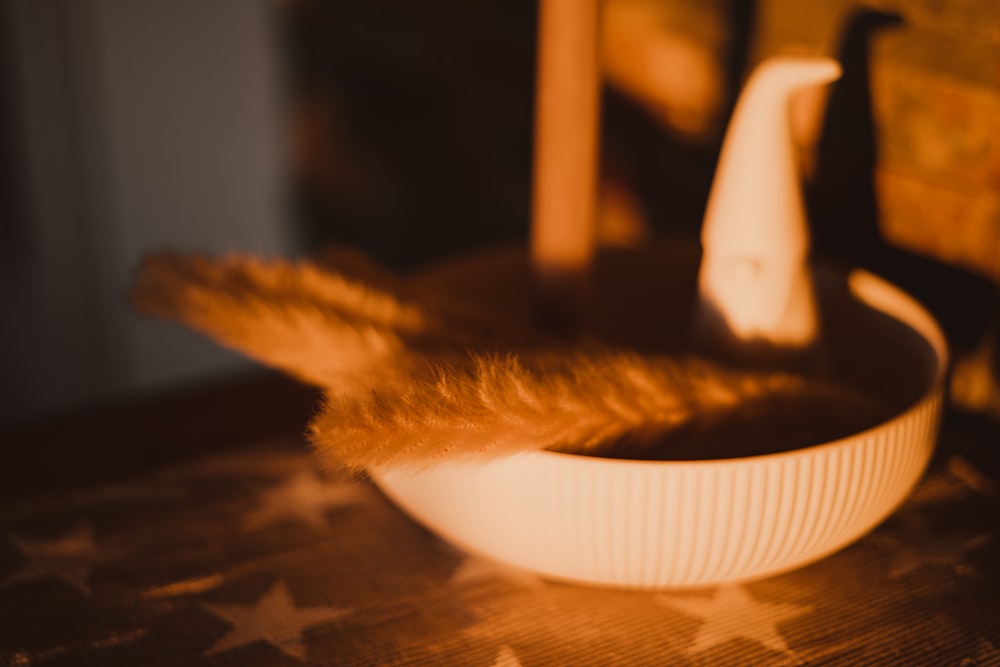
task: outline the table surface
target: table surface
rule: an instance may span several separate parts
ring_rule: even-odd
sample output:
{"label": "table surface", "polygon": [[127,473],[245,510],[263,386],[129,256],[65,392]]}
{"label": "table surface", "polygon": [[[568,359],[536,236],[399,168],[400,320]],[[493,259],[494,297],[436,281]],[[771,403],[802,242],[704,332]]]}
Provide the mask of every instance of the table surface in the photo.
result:
{"label": "table surface", "polygon": [[413,524],[368,482],[321,469],[302,438],[314,393],[275,377],[263,376],[51,422],[0,429],[0,655],[0,665],[465,665],[487,667],[575,665],[1000,665],[1000,444],[995,427],[949,414],[932,468],[904,506],[868,536],[826,559],[790,573],[746,583],[692,591],[632,592],[589,588],[548,581],[465,554]]}

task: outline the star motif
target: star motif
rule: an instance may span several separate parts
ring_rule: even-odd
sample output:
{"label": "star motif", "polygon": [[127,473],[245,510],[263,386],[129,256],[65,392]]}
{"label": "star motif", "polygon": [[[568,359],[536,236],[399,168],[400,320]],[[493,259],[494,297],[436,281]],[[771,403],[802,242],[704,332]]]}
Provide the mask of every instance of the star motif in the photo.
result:
{"label": "star motif", "polygon": [[924,567],[936,567],[950,570],[959,575],[975,577],[979,574],[975,569],[965,563],[965,556],[988,543],[992,540],[992,534],[984,533],[955,544],[941,539],[924,540],[922,544],[908,548],[904,545],[893,554],[893,561],[890,566],[888,576],[890,580],[898,579]]}
{"label": "star motif", "polygon": [[88,523],[84,522],[62,535],[50,540],[32,540],[11,534],[7,535],[27,561],[21,568],[0,580],[0,588],[6,588],[22,583],[47,579],[57,579],[69,585],[85,595],[89,595],[91,570],[95,562],[99,560],[98,551],[93,539],[92,530]]}
{"label": "star motif", "polygon": [[777,652],[790,653],[790,649],[777,628],[778,624],[799,617],[812,611],[814,607],[784,603],[762,602],[754,599],[744,586],[724,586],[717,589],[712,599],[658,595],[656,601],[665,606],[676,609],[702,620],[692,644],[686,652],[690,656],[737,638],[749,639]]}
{"label": "star motif", "polygon": [[262,640],[266,641],[289,656],[303,660],[307,656],[302,634],[304,628],[339,619],[352,613],[350,609],[321,606],[300,608],[296,606],[284,582],[279,580],[254,605],[201,604],[210,611],[235,627],[215,643],[205,654],[209,655]]}
{"label": "star motif", "polygon": [[988,533],[984,533],[955,544],[945,540],[923,540],[921,544],[908,548],[903,543],[898,543],[899,548],[893,555],[892,565],[889,566],[889,579],[898,579],[924,567],[937,567],[947,569],[964,576],[974,576],[978,574],[975,569],[965,563],[965,556],[990,542],[994,537]]}
{"label": "star motif", "polygon": [[1000,651],[990,642],[984,639],[980,639],[977,646],[977,652],[974,658],[968,659],[962,662],[959,667],[997,667],[1000,663]]}
{"label": "star motif", "polygon": [[905,505],[905,509],[915,509],[921,507],[960,500],[967,496],[969,489],[963,482],[946,470],[929,475],[916,487],[907,499]]}
{"label": "star motif", "polygon": [[968,496],[971,491],[986,496],[996,495],[996,485],[988,478],[983,475],[961,455],[954,455],[948,459],[945,469],[930,475],[922,481],[907,499],[906,508],[913,509],[925,506],[960,500]]}
{"label": "star motif", "polygon": [[509,646],[505,645],[501,647],[501,648],[496,658],[490,667],[522,667],[522,665],[514,651]]}
{"label": "star motif", "polygon": [[528,588],[536,588],[544,586],[544,581],[524,570],[483,558],[469,556],[455,569],[449,579],[449,583],[457,585],[480,583],[488,581],[499,580],[508,582]]}
{"label": "star motif", "polygon": [[368,490],[360,484],[354,483],[326,484],[313,470],[306,470],[290,476],[285,482],[265,492],[257,508],[247,514],[241,521],[245,530],[255,530],[288,520],[299,520],[321,530],[327,526],[326,513],[329,509],[361,503]]}
{"label": "star motif", "polygon": [[982,495],[989,496],[995,496],[998,492],[998,486],[993,480],[984,475],[962,456],[957,455],[950,458],[948,462],[948,467],[949,473],[964,484],[970,489]]}
{"label": "star motif", "polygon": [[875,534],[869,538],[877,547],[891,554],[892,558],[888,572],[888,580],[895,580],[926,567],[943,568],[962,576],[978,577],[978,571],[965,563],[965,556],[992,541],[992,533],[984,533],[959,541],[955,534],[941,534],[928,528],[918,515],[904,521],[897,534]]}

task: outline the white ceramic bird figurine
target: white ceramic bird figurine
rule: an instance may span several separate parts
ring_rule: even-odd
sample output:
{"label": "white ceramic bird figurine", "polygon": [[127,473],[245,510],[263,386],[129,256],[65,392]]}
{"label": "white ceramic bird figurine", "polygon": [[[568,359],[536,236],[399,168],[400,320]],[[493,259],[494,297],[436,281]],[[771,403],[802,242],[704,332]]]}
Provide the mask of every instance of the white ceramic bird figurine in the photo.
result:
{"label": "white ceramic bird figurine", "polygon": [[800,354],[818,342],[819,324],[808,257],[809,235],[789,121],[789,99],[795,90],[836,80],[842,71],[835,60],[816,57],[775,57],[764,62],[754,71],[738,101],[724,141],[702,227],[702,259],[700,268],[698,304],[695,316],[695,334],[700,345],[745,361],[762,361],[783,353]]}

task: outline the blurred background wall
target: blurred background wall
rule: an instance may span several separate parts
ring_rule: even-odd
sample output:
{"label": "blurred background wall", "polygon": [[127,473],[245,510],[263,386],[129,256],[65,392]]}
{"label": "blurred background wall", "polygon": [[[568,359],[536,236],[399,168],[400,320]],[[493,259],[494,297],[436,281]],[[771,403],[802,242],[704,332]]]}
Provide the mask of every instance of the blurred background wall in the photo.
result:
{"label": "blurred background wall", "polygon": [[2,1],[4,196],[0,225],[0,419],[14,419],[63,410],[242,368],[245,362],[188,332],[138,319],[130,313],[123,298],[131,273],[144,250],[170,248],[216,252],[242,250],[271,254],[292,252],[295,243],[287,207],[286,147],[275,6],[262,0],[6,0]]}
{"label": "blurred background wall", "polygon": [[[240,249],[267,255],[317,253],[330,244],[350,245],[401,271],[478,247],[525,241],[527,235],[536,0],[2,0],[0,250],[0,420],[42,415],[246,369],[250,366],[193,334],[133,317],[122,299],[132,270],[143,251],[162,248],[216,252]],[[643,243],[650,235],[695,238],[726,121],[746,73],[765,56],[786,52],[837,56],[845,75],[832,89],[802,96],[792,108],[817,253],[871,268],[917,294],[943,321],[958,358],[974,358],[980,369],[996,366],[996,282],[1000,277],[1000,15],[993,0],[605,0],[603,45],[606,86],[603,122],[600,237],[604,243]],[[1000,388],[980,372],[978,407],[1000,413]]]}

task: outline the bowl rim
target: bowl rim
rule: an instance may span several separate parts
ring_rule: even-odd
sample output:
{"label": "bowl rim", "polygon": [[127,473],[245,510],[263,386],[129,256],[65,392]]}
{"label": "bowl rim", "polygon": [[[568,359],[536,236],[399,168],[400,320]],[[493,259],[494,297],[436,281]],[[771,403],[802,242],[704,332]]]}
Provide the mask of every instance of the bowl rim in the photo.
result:
{"label": "bowl rim", "polygon": [[[939,399],[943,391],[949,358],[948,346],[943,332],[936,320],[920,302],[897,286],[883,278],[860,268],[852,268],[847,273],[848,285],[851,295],[907,327],[929,343],[936,367],[932,378],[918,398],[903,410],[872,426],[840,438],[802,447],[770,453],[706,459],[662,460],[628,459],[546,450],[538,450],[519,452],[505,458],[509,461],[519,460],[523,463],[530,463],[531,459],[551,463],[568,463],[573,465],[628,468],[665,469],[720,467],[749,463],[765,464],[782,459],[793,459],[817,454],[824,450],[852,446],[868,440],[879,433],[889,431],[927,405]],[[443,463],[463,465],[481,465],[487,462],[472,459]]]}

